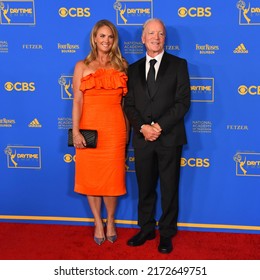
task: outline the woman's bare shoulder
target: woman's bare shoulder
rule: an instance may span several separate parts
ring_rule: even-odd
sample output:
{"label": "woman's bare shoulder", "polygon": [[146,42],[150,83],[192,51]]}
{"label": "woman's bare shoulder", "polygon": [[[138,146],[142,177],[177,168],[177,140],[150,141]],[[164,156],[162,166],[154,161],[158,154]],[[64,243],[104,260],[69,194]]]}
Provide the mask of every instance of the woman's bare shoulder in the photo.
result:
{"label": "woman's bare shoulder", "polygon": [[83,77],[87,75],[88,75],[93,72],[92,65],[90,64],[87,65],[84,61],[85,60],[81,60],[77,62],[75,66],[75,72],[81,73],[79,74]]}
{"label": "woman's bare shoulder", "polygon": [[75,68],[85,68],[87,66],[84,61],[85,60],[79,60],[77,63],[76,61]]}

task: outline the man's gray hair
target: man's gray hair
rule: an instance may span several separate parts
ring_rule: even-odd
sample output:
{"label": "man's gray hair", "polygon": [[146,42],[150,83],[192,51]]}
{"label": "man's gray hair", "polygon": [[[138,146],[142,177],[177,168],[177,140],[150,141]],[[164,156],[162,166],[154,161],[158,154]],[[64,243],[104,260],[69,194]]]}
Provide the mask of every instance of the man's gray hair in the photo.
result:
{"label": "man's gray hair", "polygon": [[161,23],[164,29],[165,36],[166,34],[166,28],[164,23],[161,19],[157,18],[151,18],[149,19],[143,24],[142,33],[143,33],[148,23],[155,21],[157,21]]}

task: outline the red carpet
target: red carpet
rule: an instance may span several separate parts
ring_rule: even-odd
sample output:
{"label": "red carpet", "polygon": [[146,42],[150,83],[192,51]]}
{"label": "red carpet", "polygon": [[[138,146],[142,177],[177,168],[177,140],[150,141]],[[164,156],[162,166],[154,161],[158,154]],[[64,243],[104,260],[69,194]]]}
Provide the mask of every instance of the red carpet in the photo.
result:
{"label": "red carpet", "polygon": [[117,228],[119,238],[113,245],[107,241],[100,246],[96,245],[93,240],[93,228],[86,226],[52,225],[13,223],[0,223],[0,259],[3,260],[103,260],[207,260],[260,260],[260,234],[220,233],[185,231],[179,231],[176,237],[173,239],[174,249],[172,253],[164,255],[157,252],[159,237],[158,232],[156,239],[147,242],[142,246],[133,248],[126,245],[126,241],[136,233],[138,229]]}

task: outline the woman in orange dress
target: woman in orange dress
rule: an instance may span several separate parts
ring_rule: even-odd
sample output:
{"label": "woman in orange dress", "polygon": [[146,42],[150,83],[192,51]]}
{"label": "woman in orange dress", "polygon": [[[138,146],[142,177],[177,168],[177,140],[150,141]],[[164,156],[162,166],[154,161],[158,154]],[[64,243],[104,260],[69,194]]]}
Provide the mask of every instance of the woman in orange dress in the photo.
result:
{"label": "woman in orange dress", "polygon": [[[127,139],[127,122],[122,109],[122,100],[127,92],[127,63],[122,57],[118,44],[118,33],[115,26],[109,20],[101,20],[96,23],[91,32],[90,39],[91,50],[88,56],[83,60],[76,63],[74,71],[73,82],[73,88],[74,96],[72,112],[73,130],[73,140],[76,151],[75,178],[75,192],[86,195],[92,212],[94,217],[95,228],[94,233],[94,241],[100,246],[106,239],[113,243],[117,238],[115,226],[115,213],[117,202],[117,197],[126,194],[125,177],[125,151]],[[86,147],[86,143],[83,137],[80,133],[79,129],[94,129],[98,131],[98,136],[97,147],[93,149]],[[103,201],[107,212],[106,233],[105,235],[101,212],[102,201]]]}

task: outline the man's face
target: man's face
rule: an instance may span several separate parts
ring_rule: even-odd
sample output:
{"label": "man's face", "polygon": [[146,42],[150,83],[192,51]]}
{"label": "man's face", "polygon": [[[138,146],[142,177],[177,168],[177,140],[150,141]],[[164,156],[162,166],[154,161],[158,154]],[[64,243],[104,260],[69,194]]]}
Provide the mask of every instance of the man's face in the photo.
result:
{"label": "man's face", "polygon": [[145,44],[147,52],[149,56],[154,57],[163,51],[164,47],[165,39],[165,30],[163,25],[158,21],[155,20],[148,23],[145,28],[142,35],[142,42]]}

